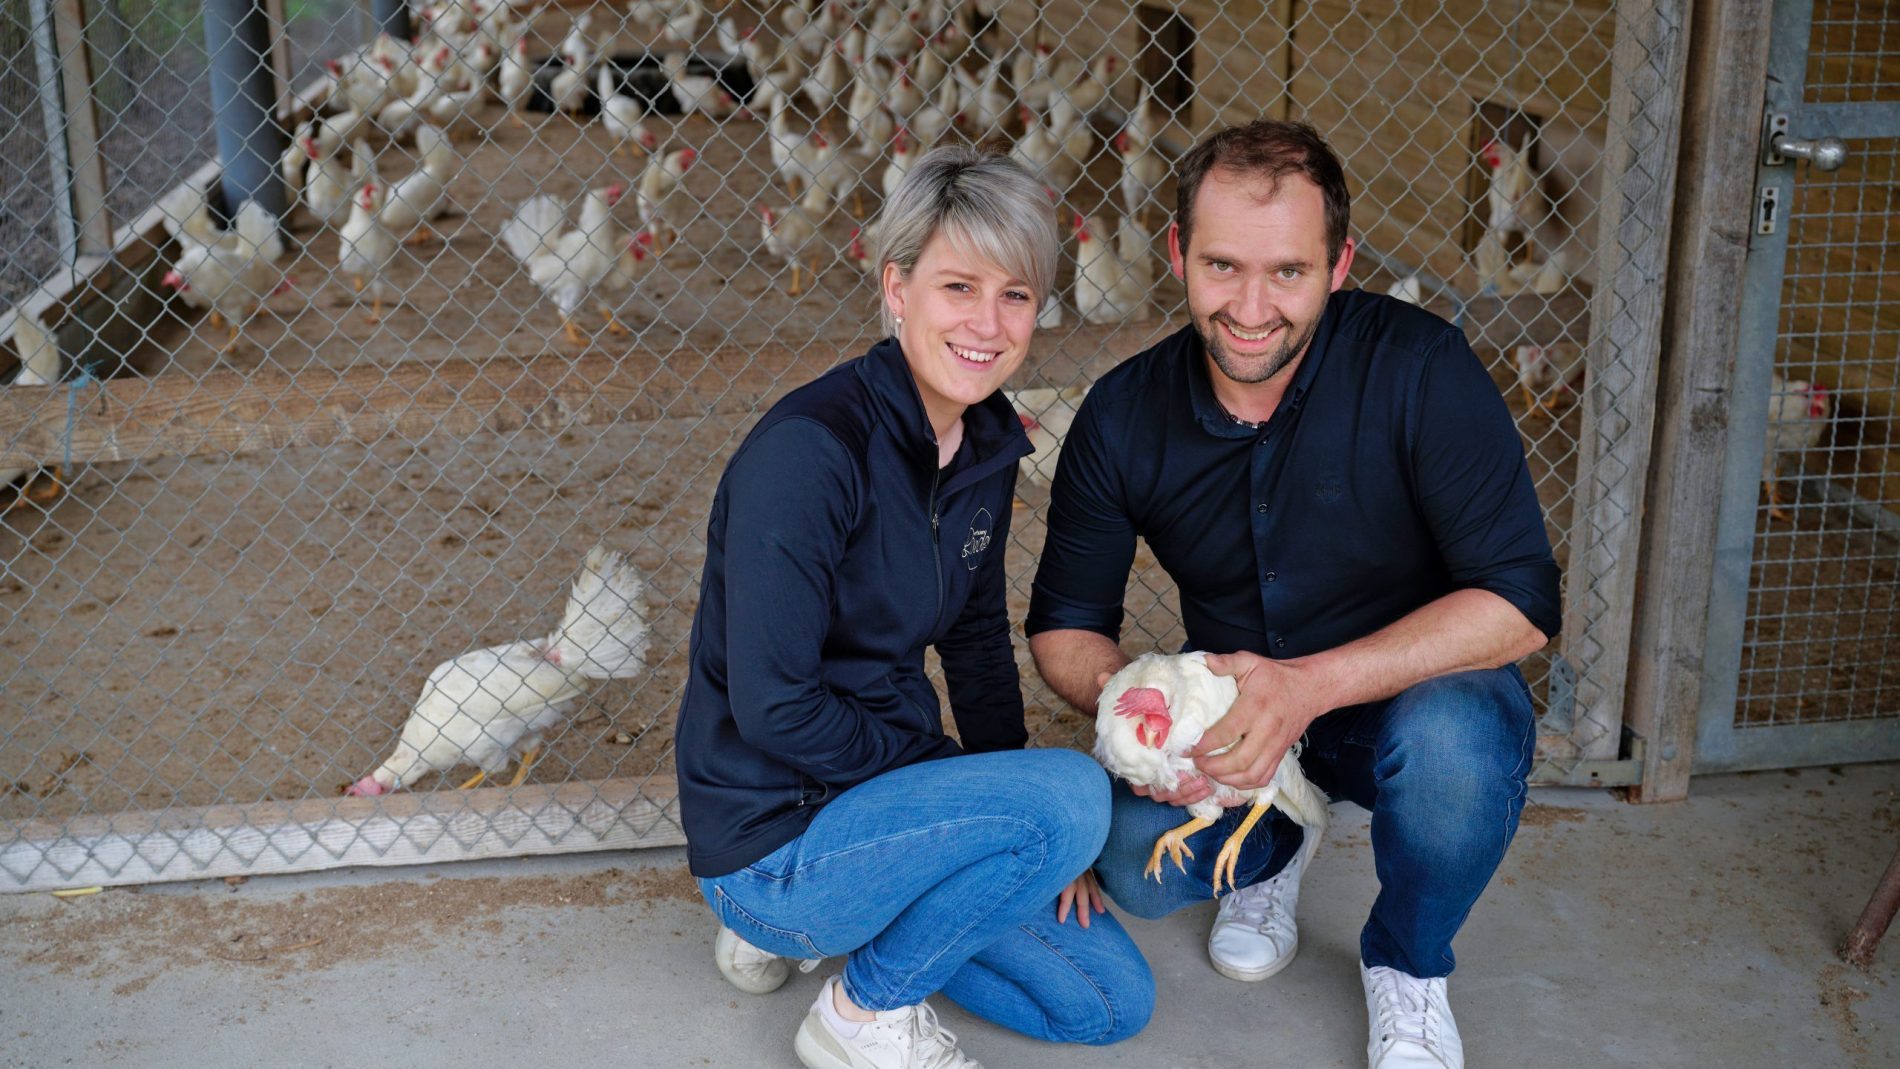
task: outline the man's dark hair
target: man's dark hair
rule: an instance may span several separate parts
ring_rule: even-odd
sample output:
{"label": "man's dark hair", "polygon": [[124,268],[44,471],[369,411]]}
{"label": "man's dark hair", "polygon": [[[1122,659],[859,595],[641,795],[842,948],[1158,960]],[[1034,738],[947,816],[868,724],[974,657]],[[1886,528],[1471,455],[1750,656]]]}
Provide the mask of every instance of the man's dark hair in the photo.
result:
{"label": "man's dark hair", "polygon": [[1261,118],[1244,125],[1224,128],[1200,141],[1177,165],[1177,219],[1181,249],[1185,255],[1190,240],[1192,204],[1207,173],[1219,166],[1247,177],[1267,180],[1276,196],[1283,177],[1299,174],[1318,186],[1324,197],[1328,267],[1336,266],[1348,235],[1350,199],[1341,161],[1317,131],[1307,123]]}

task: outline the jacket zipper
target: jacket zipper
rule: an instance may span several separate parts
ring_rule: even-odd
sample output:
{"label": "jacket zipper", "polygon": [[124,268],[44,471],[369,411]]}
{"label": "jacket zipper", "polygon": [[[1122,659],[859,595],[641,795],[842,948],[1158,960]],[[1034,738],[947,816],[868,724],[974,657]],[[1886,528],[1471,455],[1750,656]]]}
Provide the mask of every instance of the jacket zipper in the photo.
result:
{"label": "jacket zipper", "polygon": [[944,575],[941,553],[937,494],[941,476],[941,469],[934,469],[928,503],[930,516],[932,553],[936,579],[937,603],[933,621],[932,634],[936,634],[941,625],[941,615],[945,600]]}

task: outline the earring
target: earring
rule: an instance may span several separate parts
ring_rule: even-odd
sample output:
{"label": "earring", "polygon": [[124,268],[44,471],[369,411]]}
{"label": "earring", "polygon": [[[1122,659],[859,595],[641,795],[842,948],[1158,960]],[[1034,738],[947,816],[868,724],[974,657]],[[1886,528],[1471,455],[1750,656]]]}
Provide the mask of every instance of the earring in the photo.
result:
{"label": "earring", "polygon": [[893,317],[895,325],[901,329],[905,318],[900,315],[894,315]]}

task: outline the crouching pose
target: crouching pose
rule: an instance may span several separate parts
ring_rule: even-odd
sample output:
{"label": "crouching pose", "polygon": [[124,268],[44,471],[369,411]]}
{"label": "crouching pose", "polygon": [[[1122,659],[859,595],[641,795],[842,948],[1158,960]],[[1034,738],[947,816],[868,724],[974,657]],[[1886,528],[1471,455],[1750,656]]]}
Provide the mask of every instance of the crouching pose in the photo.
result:
{"label": "crouching pose", "polygon": [[[1371,1069],[1461,1069],[1464,1050],[1447,995],[1454,938],[1503,858],[1517,826],[1535,742],[1531,700],[1514,662],[1543,646],[1559,627],[1558,575],[1516,427],[1489,375],[1457,327],[1393,298],[1344,288],[1353,255],[1346,179],[1339,159],[1309,126],[1264,120],[1211,134],[1177,166],[1178,208],[1169,239],[1172,271],[1184,281],[1191,323],[1103,376],[1089,392],[1063,445],[1026,631],[1042,678],[1077,707],[1094,711],[1105,682],[1128,662],[1118,646],[1124,588],[1139,537],[1178,586],[1188,645],[1238,685],[1232,705],[1191,752],[1202,775],[1162,795],[1116,786],[1112,833],[1097,871],[1115,902],[1137,917],[1158,917],[1213,896],[1221,843],[1231,840],[1249,810],[1235,807],[1194,841],[1194,858],[1143,879],[1154,848],[1218,782],[1229,800],[1272,783],[1282,759],[1297,760],[1318,790],[1368,809],[1379,892],[1356,949],[1368,1014]],[[1287,966],[1299,946],[1295,916],[1308,833],[1275,809],[1218,873],[1240,889],[1224,897],[1207,944],[1212,966],[1232,979],[1261,982]]]}
{"label": "crouching pose", "polygon": [[[1031,450],[1019,420],[998,390],[1025,359],[1039,308],[1054,282],[1056,234],[1051,204],[1039,182],[1005,157],[946,147],[919,160],[887,203],[877,224],[880,301],[890,337],[776,403],[733,455],[715,495],[676,745],[690,867],[722,927],[714,947],[718,967],[740,988],[762,994],[784,982],[787,958],[846,957],[842,976],[828,980],[795,1034],[795,1051],[807,1067],[974,1067],[924,1000],[939,991],[975,1015],[1040,1039],[1101,1044],[1134,1035],[1149,1018],[1154,986],[1145,962],[1085,874],[1105,844],[1111,815],[1108,778],[1086,755],[1066,750],[1026,750],[1022,700],[1006,614],[1004,553],[1018,459]],[[961,742],[946,737],[924,657],[938,649]]]}

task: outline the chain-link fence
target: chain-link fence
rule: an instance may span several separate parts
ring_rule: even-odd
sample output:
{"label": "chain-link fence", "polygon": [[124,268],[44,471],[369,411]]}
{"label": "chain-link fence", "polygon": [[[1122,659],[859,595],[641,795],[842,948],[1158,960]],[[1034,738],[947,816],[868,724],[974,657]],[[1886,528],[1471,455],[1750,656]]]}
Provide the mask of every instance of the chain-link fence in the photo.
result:
{"label": "chain-link fence", "polygon": [[[1,531],[0,884],[41,886],[676,841],[669,751],[714,484],[752,419],[779,395],[874,341],[877,321],[858,232],[900,169],[935,139],[999,140],[1045,177],[1087,241],[1065,241],[1057,290],[1019,384],[1043,428],[1059,434],[1087,382],[1183,322],[1184,293],[1165,265],[1172,160],[1212,126],[1265,114],[1312,120],[1346,159],[1361,252],[1350,283],[1419,302],[1464,327],[1517,415],[1568,583],[1566,637],[1525,664],[1546,720],[1540,779],[1563,780],[1616,754],[1629,602],[1610,574],[1632,547],[1646,424],[1643,300],[1610,291],[1624,265],[1660,250],[1665,230],[1630,206],[1671,177],[1676,39],[1644,21],[1618,48],[1618,10],[1603,0],[1548,4],[946,2],[500,5],[464,0],[408,11],[414,41],[377,36],[370,14],[327,0],[268,7],[292,46],[257,62],[291,74],[268,145],[293,197],[283,234],[225,203],[212,173],[206,32],[197,7],[12,0],[0,10],[7,275],[25,373],[0,418],[0,463],[20,467]],[[626,553],[644,581],[644,672],[592,682],[516,732],[547,737],[520,786],[461,789],[475,769],[457,752],[375,800],[337,796],[392,754],[434,666],[472,650],[556,634],[570,588],[595,544]],[[53,9],[83,14],[112,216],[123,222],[110,283],[63,280],[58,259],[74,101],[46,97],[58,49]],[[1183,640],[1172,586],[1144,549],[1129,583],[1128,648],[1176,647]],[[1010,553],[1012,615],[1024,613],[1047,501],[1047,467],[1025,480]],[[1038,680],[1021,652],[1036,744],[1087,746],[1090,726]],[[152,235],[128,233],[152,202],[165,208]],[[164,299],[154,316],[127,315],[134,299]],[[125,267],[144,241],[155,266]]]}

